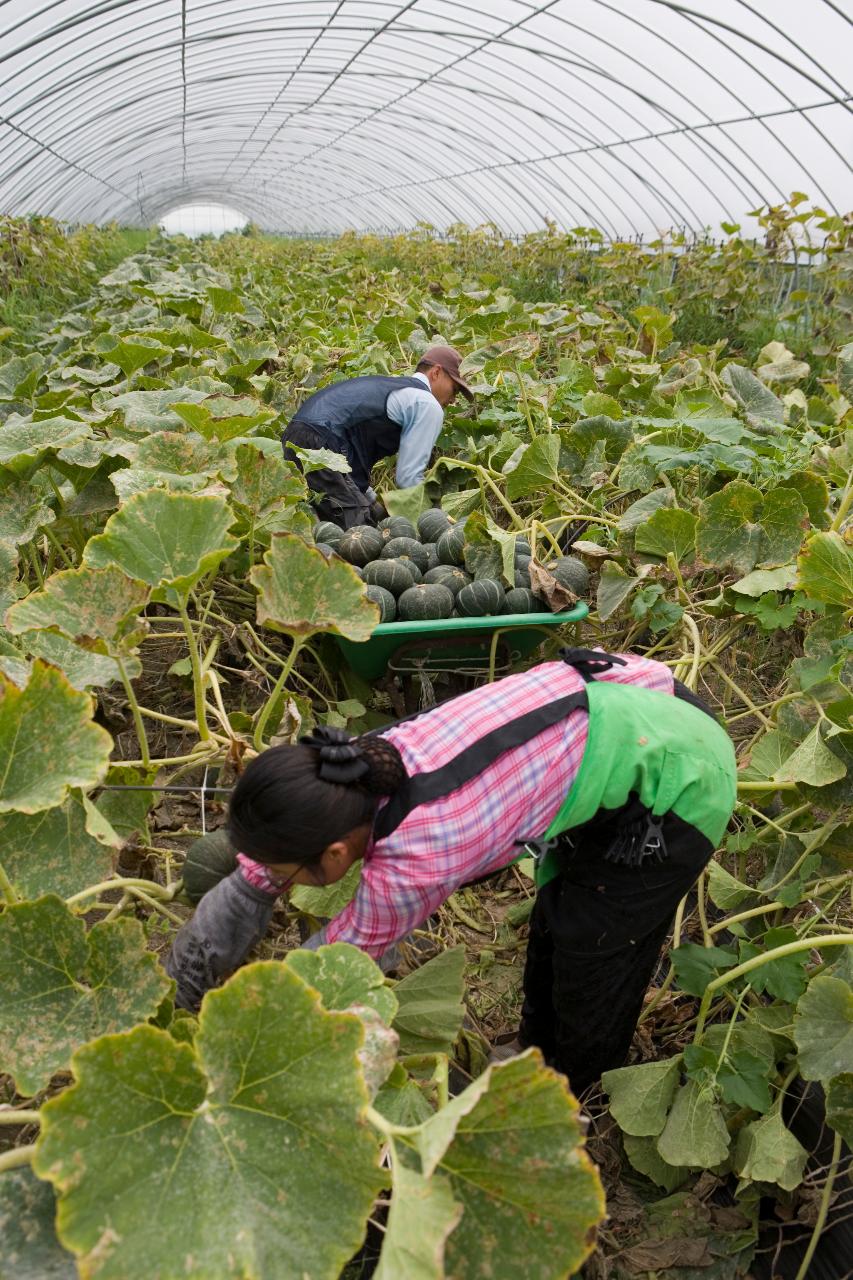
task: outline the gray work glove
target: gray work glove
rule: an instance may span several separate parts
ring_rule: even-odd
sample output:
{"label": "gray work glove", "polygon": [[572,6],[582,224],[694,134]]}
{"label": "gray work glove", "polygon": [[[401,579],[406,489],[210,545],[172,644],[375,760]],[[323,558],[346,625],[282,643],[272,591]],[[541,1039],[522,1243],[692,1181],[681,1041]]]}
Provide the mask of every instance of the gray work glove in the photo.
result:
{"label": "gray work glove", "polygon": [[177,983],[175,1006],[193,1011],[197,1010],[205,993],[239,966],[251,950],[265,934],[271,920],[276,898],[249,885],[237,870],[222,880],[201,898],[194,914],[178,931],[165,964],[166,971]]}

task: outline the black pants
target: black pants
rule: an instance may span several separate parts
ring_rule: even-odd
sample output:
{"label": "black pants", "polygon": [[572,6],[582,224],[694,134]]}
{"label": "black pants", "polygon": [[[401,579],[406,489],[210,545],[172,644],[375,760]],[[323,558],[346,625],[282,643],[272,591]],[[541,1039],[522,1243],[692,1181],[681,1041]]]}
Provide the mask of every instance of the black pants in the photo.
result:
{"label": "black pants", "polygon": [[[306,478],[309,488],[321,497],[314,504],[319,518],[334,522],[346,529],[359,525],[375,523],[371,514],[371,501],[358,487],[348,473],[340,473],[327,468],[323,468],[307,473]],[[289,424],[281,436],[285,459],[299,465],[297,456],[287,445],[292,443],[304,448],[331,448],[338,451],[322,430],[304,423],[294,421]]]}
{"label": "black pants", "polygon": [[661,863],[646,860],[640,868],[607,861],[604,856],[623,824],[634,816],[629,805],[624,811],[598,816],[565,841],[563,873],[539,890],[532,915],[524,980],[524,1001],[519,1037],[523,1046],[538,1046],[549,1063],[566,1074],[576,1094],[598,1079],[602,1071],[623,1065],[647,990],[677,906],[714,853],[711,843],[697,830],[671,813],[662,822],[667,855]]}

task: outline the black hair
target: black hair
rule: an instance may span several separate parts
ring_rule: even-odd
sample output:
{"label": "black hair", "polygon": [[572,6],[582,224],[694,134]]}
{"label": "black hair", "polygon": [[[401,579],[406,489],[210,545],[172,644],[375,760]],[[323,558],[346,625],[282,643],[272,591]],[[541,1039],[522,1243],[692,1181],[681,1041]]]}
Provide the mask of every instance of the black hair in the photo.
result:
{"label": "black hair", "polygon": [[415,372],[425,372],[434,367],[436,367],[434,362],[421,360],[417,365]]}
{"label": "black hair", "polygon": [[227,826],[234,848],[261,863],[318,864],[326,847],[359,827],[373,822],[379,797],[394,794],[408,777],[395,745],[375,733],[352,741],[368,768],[358,781],[345,783],[327,780],[319,775],[324,763],[322,750],[300,743],[270,748],[251,761],[238,781],[231,798]]}

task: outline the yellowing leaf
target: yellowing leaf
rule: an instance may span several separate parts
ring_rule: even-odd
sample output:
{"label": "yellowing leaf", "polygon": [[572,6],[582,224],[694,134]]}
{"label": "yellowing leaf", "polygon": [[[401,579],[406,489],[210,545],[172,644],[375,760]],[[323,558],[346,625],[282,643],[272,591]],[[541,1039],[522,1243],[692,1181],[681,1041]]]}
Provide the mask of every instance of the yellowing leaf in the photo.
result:
{"label": "yellowing leaf", "polygon": [[328,631],[356,641],[367,640],[379,622],[379,609],[365,596],[365,587],[350,565],[338,559],[326,560],[322,554],[293,533],[273,536],[271,548],[264,554],[264,565],[252,568],[249,577],[258,591],[258,622],[294,635],[307,636],[319,631]]}
{"label": "yellowing leaf", "polygon": [[70,787],[92,787],[107,771],[112,741],[107,731],[92,721],[93,703],[90,695],[74,690],[63,673],[37,659],[26,687],[21,689],[0,676],[0,812],[17,811],[30,814],[62,804]]}

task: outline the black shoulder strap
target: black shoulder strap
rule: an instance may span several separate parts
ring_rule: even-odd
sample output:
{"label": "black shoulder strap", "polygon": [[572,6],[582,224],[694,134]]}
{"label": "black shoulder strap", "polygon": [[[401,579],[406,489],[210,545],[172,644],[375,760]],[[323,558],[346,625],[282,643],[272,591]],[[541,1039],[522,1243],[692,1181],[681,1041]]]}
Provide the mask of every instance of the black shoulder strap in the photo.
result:
{"label": "black shoulder strap", "polygon": [[586,683],[595,680],[596,675],[604,672],[617,665],[622,666],[628,665],[625,659],[599,651],[581,648],[572,648],[566,647],[559,650],[559,657],[567,664],[576,669]]}
{"label": "black shoulder strap", "polygon": [[588,710],[588,700],[585,690],[551,702],[506,723],[469,745],[439,769],[411,776],[378,814],[374,826],[374,839],[386,839],[416,807],[452,793],[473,779],[505,752],[521,745],[577,710]]}

